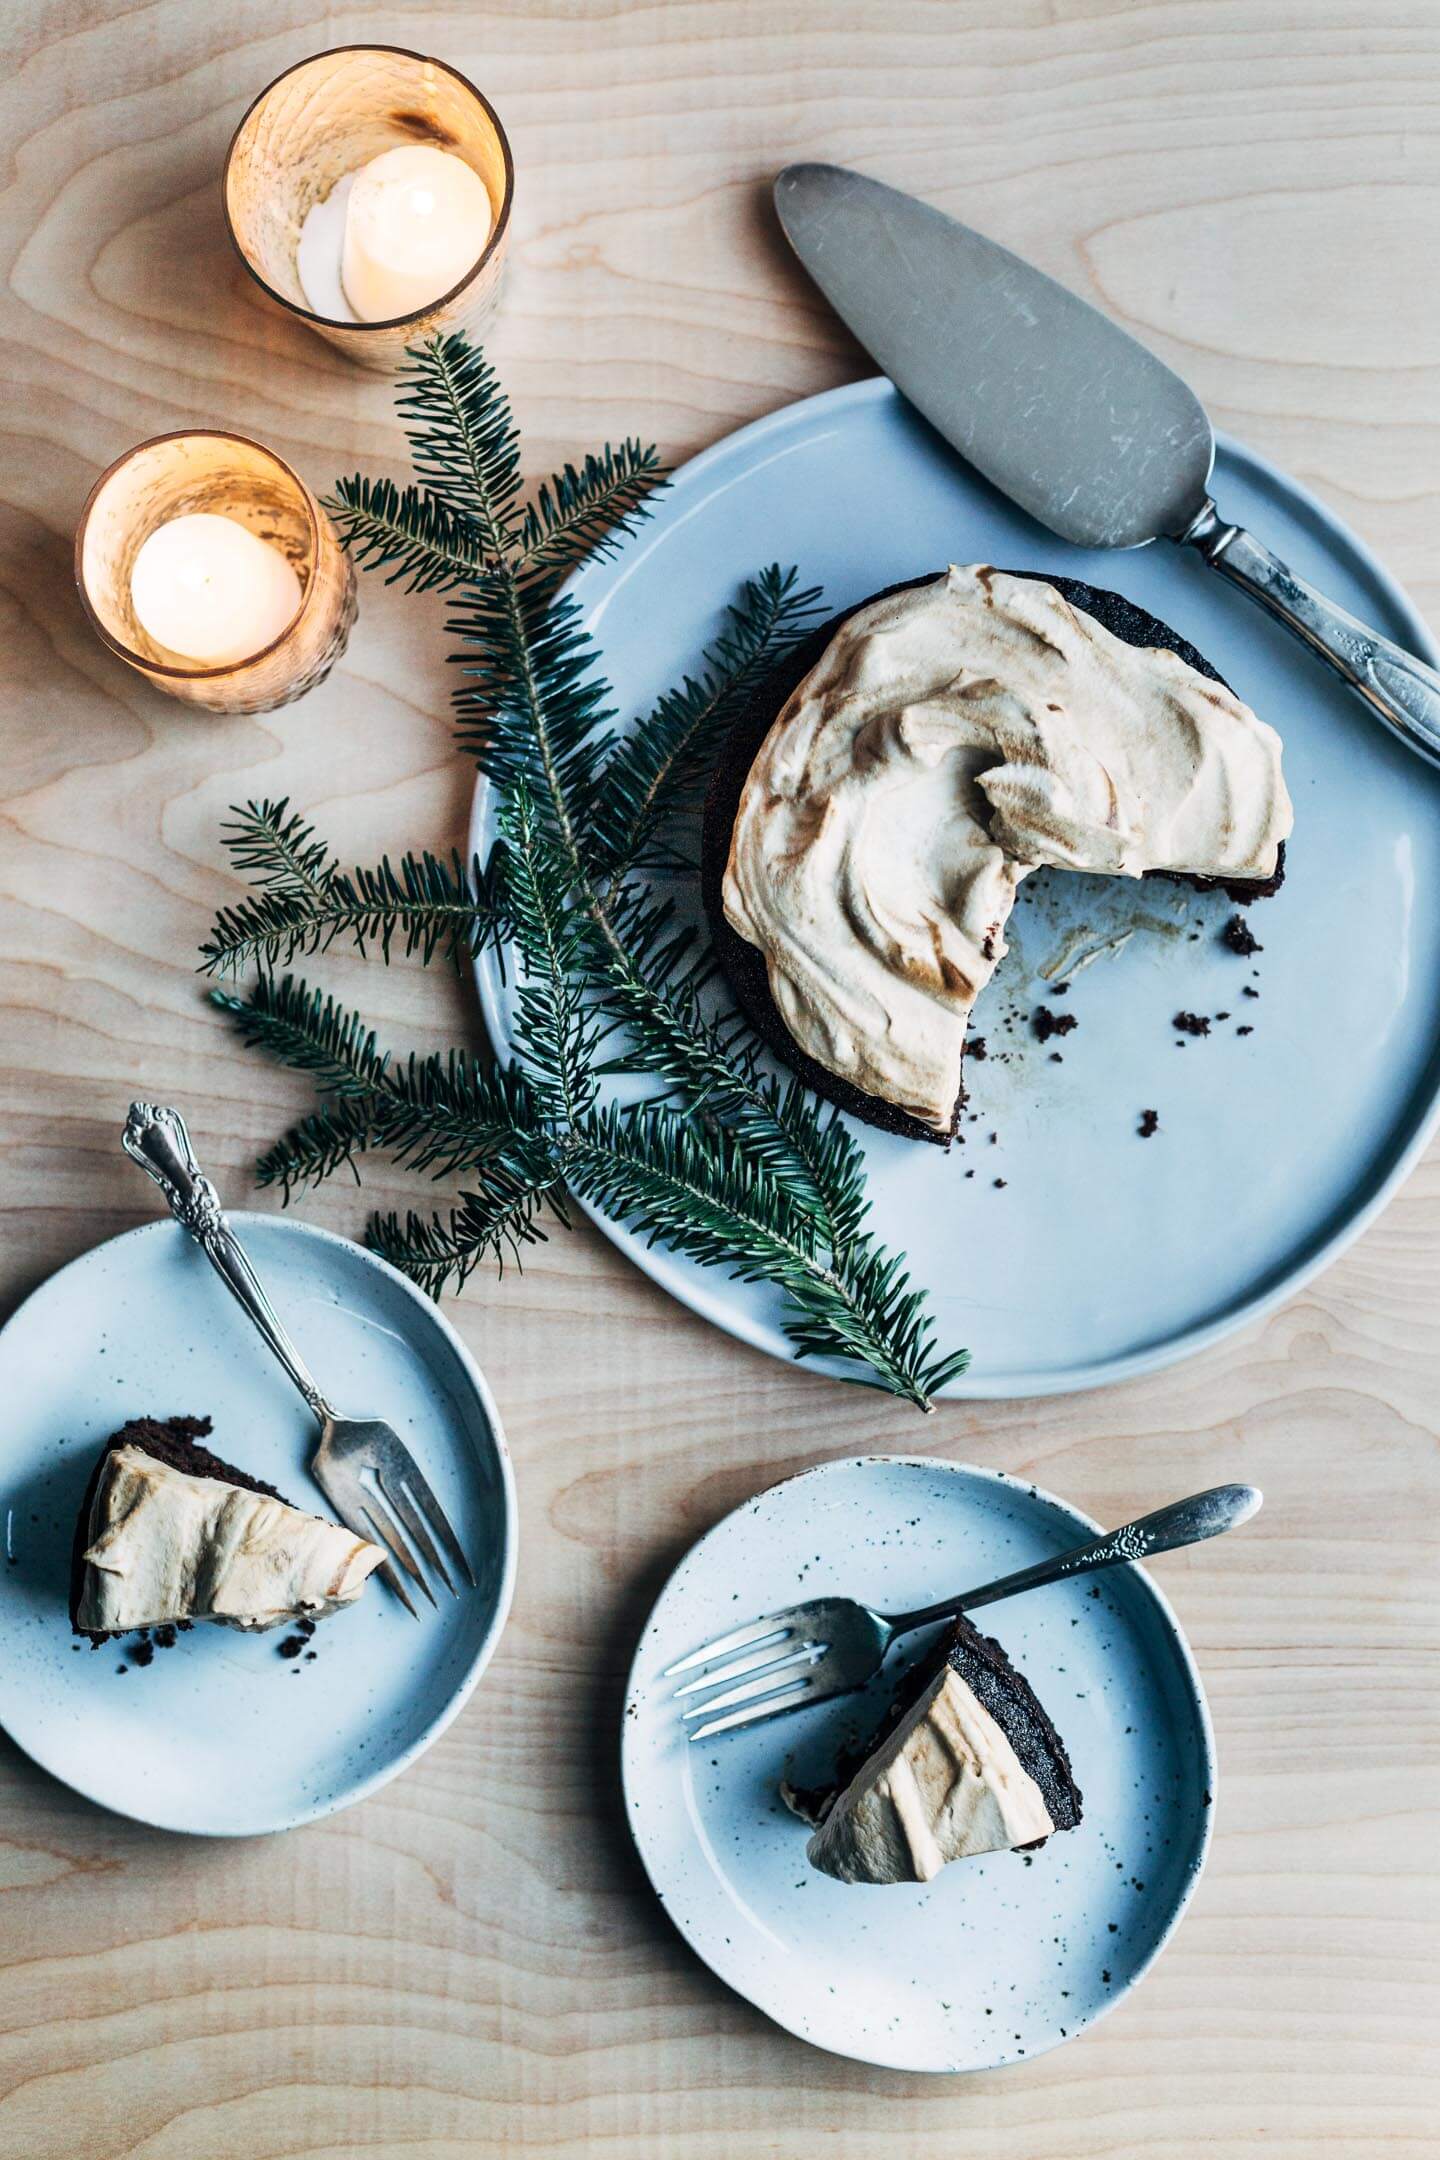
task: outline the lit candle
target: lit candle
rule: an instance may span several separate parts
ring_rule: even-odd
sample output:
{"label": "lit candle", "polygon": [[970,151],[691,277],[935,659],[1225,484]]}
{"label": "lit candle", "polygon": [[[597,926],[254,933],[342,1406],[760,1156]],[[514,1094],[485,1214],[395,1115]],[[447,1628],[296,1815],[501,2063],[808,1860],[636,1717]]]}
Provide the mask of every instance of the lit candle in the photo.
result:
{"label": "lit candle", "polygon": [[168,651],[206,666],[221,667],[252,657],[280,638],[296,615],[303,597],[300,582],[285,554],[234,519],[210,512],[181,515],[157,527],[139,547],[130,575],[130,596],[136,619],[151,639]]}
{"label": "lit candle", "polygon": [[408,145],[386,151],[343,179],[307,216],[297,248],[297,271],[315,311],[366,324],[418,314],[461,283],[483,254],[494,219],[484,180],[461,158],[430,145]]}
{"label": "lit candle", "polygon": [[377,321],[417,312],[460,283],[481,255],[491,230],[492,212],[485,184],[464,160],[428,144],[394,148],[373,159],[356,174],[347,205],[341,279],[350,306],[362,321]]}

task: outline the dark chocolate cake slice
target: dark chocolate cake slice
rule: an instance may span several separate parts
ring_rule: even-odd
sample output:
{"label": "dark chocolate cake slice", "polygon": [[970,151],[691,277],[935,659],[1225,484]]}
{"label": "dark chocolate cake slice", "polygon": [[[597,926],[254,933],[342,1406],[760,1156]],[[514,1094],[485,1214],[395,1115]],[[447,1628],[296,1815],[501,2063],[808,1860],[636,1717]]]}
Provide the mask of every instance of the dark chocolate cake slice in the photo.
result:
{"label": "dark chocolate cake slice", "polygon": [[293,1507],[272,1487],[202,1445],[211,1430],[210,1418],[133,1419],[104,1443],[80,1506],[72,1554],[70,1612],[73,1630],[96,1641],[141,1628],[203,1620],[255,1631],[352,1603],[384,1556],[378,1547],[339,1526]]}
{"label": "dark chocolate cake slice", "polygon": [[907,1674],[879,1725],[842,1758],[828,1787],[805,1790],[781,1787],[788,1806],[815,1827],[807,1850],[812,1866],[842,1881],[872,1883],[929,1881],[948,1861],[990,1851],[1034,1849],[1053,1834],[1079,1824],[1082,1799],[1063,1743],[1034,1692],[997,1643],[962,1617]]}
{"label": "dark chocolate cake slice", "polygon": [[[779,714],[852,617],[879,601],[941,582],[943,572],[893,585],[837,614],[796,646],[765,676],[724,744],[710,781],[704,808],[701,869],[702,894],[716,954],[739,1007],[763,1040],[810,1088],[845,1111],[882,1130],[947,1146],[953,1139],[965,1098],[962,1086],[945,1128],[925,1121],[897,1103],[864,1090],[811,1055],[795,1039],[775,1002],[764,951],[737,932],[726,915],[723,890],[737,813],[750,771]],[[1119,640],[1138,649],[1158,648],[1172,653],[1202,677],[1228,691],[1230,686],[1201,652],[1167,624],[1120,594],[1061,575],[1034,579],[1049,587]],[[1273,873],[1266,878],[1230,879],[1150,869],[1144,875],[1190,886],[1197,891],[1223,890],[1242,905],[1274,895],[1284,881],[1285,842],[1280,840]],[[991,576],[1028,577],[1030,573],[996,571]]]}

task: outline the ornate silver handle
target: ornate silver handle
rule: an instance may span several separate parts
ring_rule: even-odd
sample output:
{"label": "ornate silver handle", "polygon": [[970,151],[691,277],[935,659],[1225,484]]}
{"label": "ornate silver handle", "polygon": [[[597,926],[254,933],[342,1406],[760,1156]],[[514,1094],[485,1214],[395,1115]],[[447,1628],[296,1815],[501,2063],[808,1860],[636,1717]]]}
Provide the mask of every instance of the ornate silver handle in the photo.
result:
{"label": "ornate silver handle", "polygon": [[212,1266],[249,1317],[318,1420],[325,1424],[333,1415],[268,1298],[245,1253],[223,1214],[215,1187],[199,1170],[184,1120],[174,1108],[133,1102],[121,1137],[124,1150],[159,1186],[175,1219],[204,1251]]}
{"label": "ornate silver handle", "polygon": [[1295,574],[1246,530],[1223,522],[1209,498],[1179,539],[1197,549],[1205,561],[1285,625],[1324,660],[1370,705],[1380,719],[1414,750],[1433,763],[1440,764],[1440,674],[1330,601]]}
{"label": "ornate silver handle", "polygon": [[904,1632],[936,1620],[950,1618],[1029,1589],[1132,1561],[1137,1561],[1219,1535],[1258,1513],[1263,1497],[1258,1489],[1240,1484],[1230,1484],[1208,1490],[1162,1508],[1091,1541],[957,1597],[887,1620],[894,1633]]}

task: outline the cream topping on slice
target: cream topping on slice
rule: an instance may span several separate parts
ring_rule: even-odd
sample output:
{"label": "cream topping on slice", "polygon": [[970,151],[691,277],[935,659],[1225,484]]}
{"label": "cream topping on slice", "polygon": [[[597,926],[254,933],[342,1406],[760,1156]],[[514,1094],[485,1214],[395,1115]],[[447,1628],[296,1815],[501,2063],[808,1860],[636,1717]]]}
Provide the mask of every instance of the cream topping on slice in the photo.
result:
{"label": "cream topping on slice", "polygon": [[947,1131],[959,1092],[964,1034],[972,1006],[1005,952],[1004,928],[1020,881],[1038,865],[1137,878],[1151,869],[1242,880],[1271,878],[1293,821],[1277,734],[1235,696],[1166,649],[1130,647],[1043,582],[974,565],[869,604],[845,622],[780,713],[754,760],[739,801],[724,884],[724,910],[735,930],[764,954],[772,998],[796,1043],[833,1073]]}
{"label": "cream topping on slice", "polygon": [[897,1727],[839,1795],[808,1843],[808,1858],[816,1868],[847,1883],[929,1882],[950,1860],[1026,1845],[1050,1835],[1056,1828],[1038,1784],[1022,1766],[1005,1732],[953,1667],[947,1664]]}
{"label": "cream topping on slice", "polygon": [[262,1630],[303,1615],[321,1615],[355,1600],[384,1555],[379,1547],[334,1524],[265,1495],[221,1480],[182,1473],[131,1444],[107,1456],[91,1505],[77,1624],[85,1630],[119,1632],[186,1619],[214,1621],[241,1629]]}

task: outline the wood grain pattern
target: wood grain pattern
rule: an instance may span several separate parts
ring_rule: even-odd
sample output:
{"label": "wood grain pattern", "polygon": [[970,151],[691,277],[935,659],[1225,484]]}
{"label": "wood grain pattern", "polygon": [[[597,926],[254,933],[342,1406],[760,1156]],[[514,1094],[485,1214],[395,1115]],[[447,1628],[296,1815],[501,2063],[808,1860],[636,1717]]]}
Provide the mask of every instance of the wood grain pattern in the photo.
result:
{"label": "wood grain pattern", "polygon": [[[1169,2160],[1215,2147],[1234,2160],[1438,2152],[1435,1525],[1440,1516],[1440,1160],[1433,1155],[1351,1255],[1264,1327],[1167,1375],[1072,1401],[946,1408],[928,1425],[871,1395],[777,1368],[678,1311],[588,1229],[553,1241],[518,1278],[475,1283],[455,1310],[503,1405],[517,1459],[526,1554],[511,1628],[471,1710],[417,1769],[364,1807],[278,1842],[219,1846],[155,1836],[74,1801],[0,1740],[0,2154],[34,2160],[457,2160],[507,2152],[742,2159],[807,2154]],[[157,696],[86,634],[69,581],[70,531],[94,472],[142,435],[201,420],[253,432],[317,483],[399,456],[385,388],[270,312],[225,249],[216,180],[228,131],[259,86],[306,52],[351,38],[419,45],[451,59],[495,97],[519,166],[512,285],[494,344],[537,466],[635,430],[682,457],[741,421],[864,370],[858,353],[787,263],[765,210],[764,183],[790,157],[834,157],[931,194],[1106,304],[1186,373],[1219,419],[1315,486],[1434,610],[1439,432],[1440,15],[1428,0],[910,0],[692,0],[325,7],[312,0],[15,0],[0,83],[5,473],[0,511],[4,764],[0,857],[1,1299],[7,1308],[57,1263],[154,1211],[114,1140],[132,1093],[179,1099],[232,1193],[302,1092],[234,1047],[199,997],[189,961],[224,883],[216,827],[232,799],[288,791],[361,860],[404,837],[459,838],[470,780],[450,747],[436,612],[367,587],[349,657],[316,695],[270,718],[204,721]],[[1215,1855],[1189,1920],[1147,1984],[1094,2033],[1029,2068],[957,2083],[872,2071],[806,2050],[728,1994],[689,1956],[648,1895],[619,1816],[614,1765],[620,1679],[644,1607],[684,1544],[748,1491],[822,1454],[920,1448],[1030,1473],[1104,1519],[1225,1473],[1260,1482],[1270,1502],[1253,1534],[1167,1563],[1167,1580],[1209,1681],[1224,1772]],[[459,986],[400,968],[364,976],[370,1014],[403,1048],[475,1026]],[[353,1232],[366,1201],[337,1183],[308,1213]]]}

